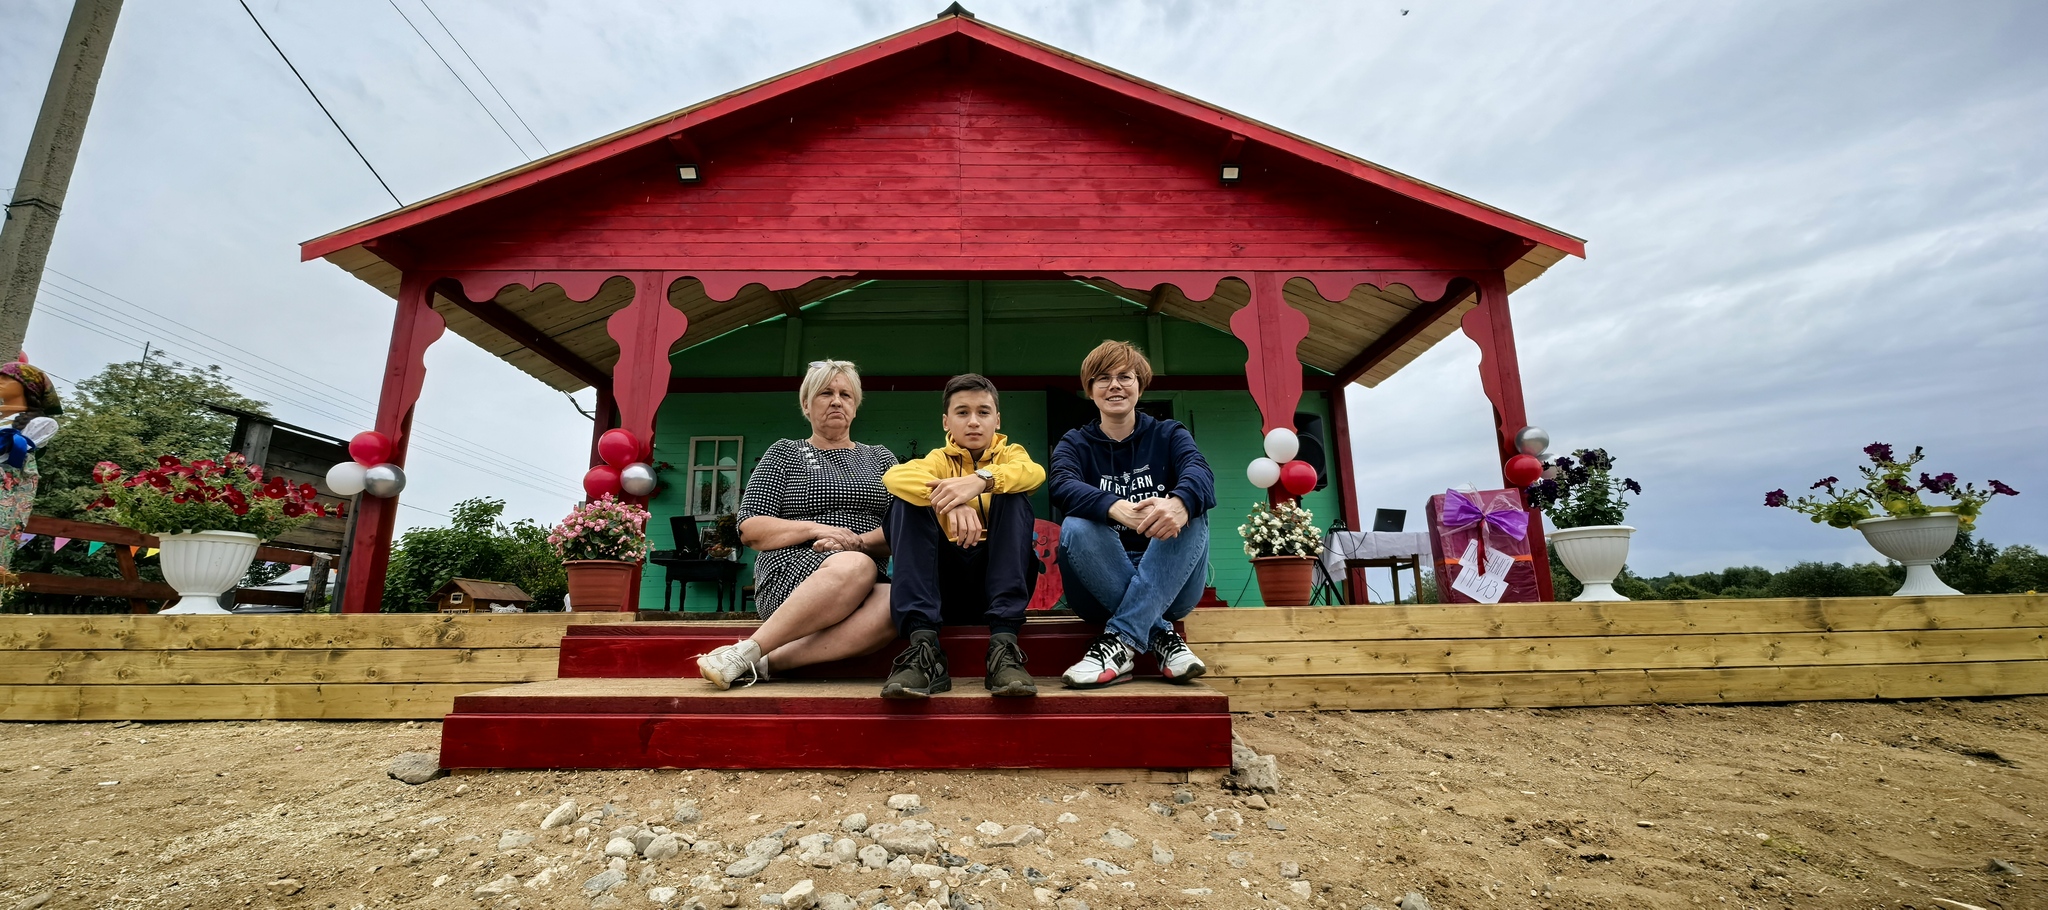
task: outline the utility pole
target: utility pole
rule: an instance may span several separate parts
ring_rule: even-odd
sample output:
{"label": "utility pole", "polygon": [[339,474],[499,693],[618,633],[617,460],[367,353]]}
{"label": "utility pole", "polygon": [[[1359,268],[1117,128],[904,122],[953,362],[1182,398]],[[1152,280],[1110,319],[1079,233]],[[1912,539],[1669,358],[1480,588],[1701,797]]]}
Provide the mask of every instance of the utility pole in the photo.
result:
{"label": "utility pole", "polygon": [[64,38],[0,233],[0,359],[13,360],[21,350],[47,258],[119,11],[122,0],[75,0]]}

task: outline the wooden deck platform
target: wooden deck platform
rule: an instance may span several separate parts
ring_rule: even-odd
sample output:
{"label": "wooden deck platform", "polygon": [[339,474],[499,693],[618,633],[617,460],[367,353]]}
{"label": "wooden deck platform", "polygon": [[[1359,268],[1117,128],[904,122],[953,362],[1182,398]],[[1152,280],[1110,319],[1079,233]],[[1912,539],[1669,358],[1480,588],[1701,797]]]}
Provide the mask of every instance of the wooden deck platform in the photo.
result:
{"label": "wooden deck platform", "polygon": [[[570,627],[563,641],[559,675],[564,678],[619,678],[696,675],[695,657],[748,636],[758,622],[641,622]],[[1075,617],[1034,617],[1027,625],[1019,642],[1027,657],[1027,669],[1037,676],[1056,676],[1080,659],[1087,645],[1100,631]],[[978,679],[986,656],[987,630],[979,626],[943,629],[940,640],[954,674],[970,673]],[[882,678],[888,674],[890,663],[901,650],[901,644],[864,657],[798,669],[791,677],[802,679]],[[1138,661],[1137,676],[1158,676],[1157,659],[1147,655]]]}
{"label": "wooden deck platform", "polygon": [[[1212,667],[1205,682],[1229,697],[1232,710],[1374,710],[2001,696],[2048,693],[2048,594],[1930,598],[1868,598],[1224,609],[1199,611],[1185,623],[1190,644]],[[688,676],[688,658],[714,636],[729,640],[748,624],[654,623],[614,614],[410,615],[344,616],[0,616],[0,720],[438,719],[452,710],[458,696],[509,684],[567,678]],[[1057,674],[1083,632],[1035,619],[1028,651],[1034,673]],[[982,645],[960,637],[948,649],[965,684],[977,687]],[[878,658],[833,673],[875,677]]]}
{"label": "wooden deck platform", "polygon": [[501,688],[460,696],[442,726],[441,762],[447,768],[794,768],[925,769],[1084,768],[1186,769],[1228,767],[1231,717],[1227,697],[1208,687],[1142,679],[1101,690],[1064,690],[1056,678],[1042,678],[1035,698],[992,698],[977,676],[956,679],[953,691],[922,701],[881,699],[877,679],[777,681],[721,692],[698,679],[568,679]]}

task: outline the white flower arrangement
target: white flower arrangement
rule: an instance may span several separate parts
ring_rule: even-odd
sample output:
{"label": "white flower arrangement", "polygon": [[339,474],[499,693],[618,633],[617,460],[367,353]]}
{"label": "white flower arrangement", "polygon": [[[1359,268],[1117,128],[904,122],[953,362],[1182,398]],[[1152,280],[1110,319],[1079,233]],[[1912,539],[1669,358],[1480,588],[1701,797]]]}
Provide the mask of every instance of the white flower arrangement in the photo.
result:
{"label": "white flower arrangement", "polygon": [[1295,501],[1284,501],[1277,506],[1270,507],[1264,503],[1257,504],[1249,515],[1246,524],[1240,525],[1238,532],[1244,540],[1244,552],[1254,558],[1281,556],[1319,557],[1323,551],[1323,532],[1315,526],[1313,514]]}

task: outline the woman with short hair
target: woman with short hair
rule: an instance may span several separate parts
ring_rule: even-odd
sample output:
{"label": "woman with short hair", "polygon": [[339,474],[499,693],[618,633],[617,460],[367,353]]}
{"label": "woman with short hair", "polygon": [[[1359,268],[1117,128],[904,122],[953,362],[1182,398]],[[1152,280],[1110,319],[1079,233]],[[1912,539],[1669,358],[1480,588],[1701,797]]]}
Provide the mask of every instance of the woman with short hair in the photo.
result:
{"label": "woman with short hair", "polygon": [[796,667],[861,655],[880,649],[895,638],[887,579],[882,570],[889,554],[882,527],[891,497],[881,478],[898,460],[888,448],[852,442],[850,428],[862,399],[859,374],[853,362],[830,360],[812,362],[799,388],[799,404],[813,431],[806,440],[780,439],[766,450],[747,482],[737,514],[741,543],[759,552],[754,565],[756,607],[763,624],[747,639],[699,657],[699,674],[722,690]]}

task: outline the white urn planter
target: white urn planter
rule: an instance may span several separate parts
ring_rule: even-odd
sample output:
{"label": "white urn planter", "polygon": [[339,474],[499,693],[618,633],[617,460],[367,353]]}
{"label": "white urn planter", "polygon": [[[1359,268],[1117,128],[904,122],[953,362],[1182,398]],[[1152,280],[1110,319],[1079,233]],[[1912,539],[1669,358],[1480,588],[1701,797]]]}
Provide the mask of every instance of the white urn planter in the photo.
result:
{"label": "white urn planter", "polygon": [[255,534],[227,531],[197,531],[160,535],[159,540],[160,567],[166,581],[181,597],[176,605],[160,611],[159,615],[174,614],[184,615],[197,614],[224,615],[230,613],[220,605],[219,596],[245,577],[261,542]]}
{"label": "white urn planter", "polygon": [[1906,581],[1894,596],[1934,596],[1959,595],[1963,593],[1942,582],[1931,567],[1953,544],[1959,530],[1959,517],[1953,513],[1935,513],[1930,515],[1910,517],[1875,517],[1856,522],[1855,526],[1865,537],[1868,543],[1881,554],[1907,567]]}
{"label": "white urn planter", "polygon": [[1557,529],[1548,533],[1547,540],[1556,547],[1559,556],[1573,576],[1581,582],[1584,590],[1573,602],[1626,601],[1630,599],[1614,590],[1612,582],[1625,566],[1631,536],[1635,530],[1632,526],[1613,525]]}

